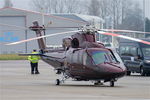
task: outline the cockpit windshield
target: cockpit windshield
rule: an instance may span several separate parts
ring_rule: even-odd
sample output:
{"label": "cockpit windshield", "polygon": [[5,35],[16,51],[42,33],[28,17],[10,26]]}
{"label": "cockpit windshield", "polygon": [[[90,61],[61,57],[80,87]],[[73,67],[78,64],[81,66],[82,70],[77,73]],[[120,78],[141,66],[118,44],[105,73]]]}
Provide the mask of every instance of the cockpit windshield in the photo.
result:
{"label": "cockpit windshield", "polygon": [[106,62],[110,61],[109,60],[107,56],[107,55],[106,51],[92,51],[92,56],[93,60],[96,65],[99,64]]}

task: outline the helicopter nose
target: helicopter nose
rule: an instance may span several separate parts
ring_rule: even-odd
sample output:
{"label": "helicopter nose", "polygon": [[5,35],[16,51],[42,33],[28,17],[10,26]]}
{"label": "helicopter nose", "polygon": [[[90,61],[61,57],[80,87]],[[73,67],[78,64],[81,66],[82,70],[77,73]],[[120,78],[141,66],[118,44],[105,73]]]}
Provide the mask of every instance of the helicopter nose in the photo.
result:
{"label": "helicopter nose", "polygon": [[121,77],[126,75],[126,71],[127,71],[125,67],[117,67],[120,69],[116,70],[116,75],[117,77]]}
{"label": "helicopter nose", "polygon": [[117,78],[122,77],[126,75],[126,68],[117,66],[111,66],[109,72],[113,74],[111,75]]}
{"label": "helicopter nose", "polygon": [[118,72],[117,71],[115,76],[118,77],[122,77],[126,75],[126,71],[127,71],[126,67],[120,67],[120,71],[119,69]]}
{"label": "helicopter nose", "polygon": [[126,71],[121,71],[115,74],[117,75],[114,76],[118,77],[122,77],[126,75]]}

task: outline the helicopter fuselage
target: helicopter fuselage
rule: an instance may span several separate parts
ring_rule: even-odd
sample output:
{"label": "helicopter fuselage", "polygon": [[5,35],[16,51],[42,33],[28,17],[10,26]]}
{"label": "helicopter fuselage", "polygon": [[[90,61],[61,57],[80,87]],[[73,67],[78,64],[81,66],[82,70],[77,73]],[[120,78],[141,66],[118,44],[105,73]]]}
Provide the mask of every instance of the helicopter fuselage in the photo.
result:
{"label": "helicopter fuselage", "polygon": [[[84,48],[86,49],[78,48],[70,48],[69,50],[62,52],[55,52],[47,54],[46,55],[54,56],[49,58],[48,56],[44,57],[43,55],[42,60],[43,60],[52,66],[57,70],[59,70],[63,72],[68,76],[78,80],[101,80],[108,81],[121,77],[125,75],[126,69],[125,67],[121,65],[109,50],[102,48]],[[102,58],[99,58],[100,57]]]}

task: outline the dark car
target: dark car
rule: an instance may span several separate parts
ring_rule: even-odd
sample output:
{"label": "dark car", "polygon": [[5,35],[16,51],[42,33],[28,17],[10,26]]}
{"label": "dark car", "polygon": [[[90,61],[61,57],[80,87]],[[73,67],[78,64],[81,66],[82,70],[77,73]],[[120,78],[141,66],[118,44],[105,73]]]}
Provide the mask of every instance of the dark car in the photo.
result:
{"label": "dark car", "polygon": [[[121,41],[120,39],[119,48],[119,53],[124,63],[127,68],[127,75],[130,75],[131,73],[132,72],[141,73],[142,76],[146,76],[145,75],[149,76],[150,74],[150,45],[144,44],[142,43],[129,40],[122,39]],[[150,39],[143,39],[141,40],[150,41]]]}

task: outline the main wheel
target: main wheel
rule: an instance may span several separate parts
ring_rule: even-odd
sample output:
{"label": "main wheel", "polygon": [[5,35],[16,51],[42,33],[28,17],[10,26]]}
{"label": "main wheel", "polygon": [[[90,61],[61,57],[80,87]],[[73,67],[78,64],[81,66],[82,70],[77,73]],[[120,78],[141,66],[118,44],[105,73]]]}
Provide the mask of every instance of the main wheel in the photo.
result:
{"label": "main wheel", "polygon": [[56,70],[56,74],[61,74],[61,71],[60,70]]}
{"label": "main wheel", "polygon": [[110,86],[113,87],[114,87],[114,81],[110,81]]}
{"label": "main wheel", "polygon": [[59,85],[60,85],[60,80],[58,79],[56,79],[56,83],[54,84]]}
{"label": "main wheel", "polygon": [[93,84],[95,85],[102,85],[104,84],[100,81],[98,81]]}

